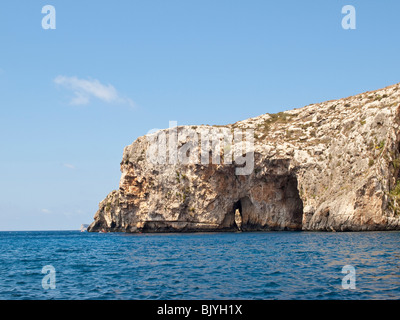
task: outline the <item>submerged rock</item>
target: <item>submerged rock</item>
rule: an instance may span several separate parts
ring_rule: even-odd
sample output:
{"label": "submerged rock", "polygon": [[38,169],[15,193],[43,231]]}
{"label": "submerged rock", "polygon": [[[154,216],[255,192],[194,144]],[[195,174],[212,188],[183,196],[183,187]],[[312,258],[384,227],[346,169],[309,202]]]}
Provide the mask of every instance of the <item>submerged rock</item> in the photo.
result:
{"label": "submerged rock", "polygon": [[[276,114],[267,114],[222,127],[202,126],[186,126],[174,128],[179,146],[192,143],[191,147],[178,151],[178,159],[191,159],[196,161],[169,161],[176,155],[172,149],[158,150],[158,163],[150,160],[155,141],[160,145],[172,142],[171,130],[167,129],[138,138],[134,143],[124,149],[119,190],[111,192],[100,204],[88,231],[157,232],[191,231],[312,230],[337,231],[400,230],[400,84],[376,91],[364,93],[348,98],[311,105],[302,108]],[[223,148],[209,146],[211,161],[216,149],[221,160],[204,164],[200,160],[202,149],[196,139],[206,130],[221,130],[221,134],[249,129],[254,130],[254,145],[251,150],[253,165],[247,174],[238,174],[238,169],[243,168],[243,162],[221,161],[233,145],[225,144]]]}

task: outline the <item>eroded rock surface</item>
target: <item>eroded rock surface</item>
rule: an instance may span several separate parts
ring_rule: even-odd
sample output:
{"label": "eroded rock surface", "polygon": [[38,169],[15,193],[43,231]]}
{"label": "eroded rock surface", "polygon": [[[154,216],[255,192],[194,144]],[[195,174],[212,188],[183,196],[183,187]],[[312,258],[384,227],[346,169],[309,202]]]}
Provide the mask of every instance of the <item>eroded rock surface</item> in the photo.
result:
{"label": "eroded rock surface", "polygon": [[[322,230],[326,231],[375,230],[400,230],[400,84],[376,91],[364,93],[348,98],[311,105],[302,108],[276,114],[267,114],[225,126],[228,130],[241,129],[254,129],[254,170],[248,175],[236,175],[237,164],[182,164],[154,164],[147,160],[147,154],[151,142],[148,136],[141,137],[124,149],[119,190],[111,192],[100,204],[89,231],[156,232],[187,231],[234,231],[238,229],[235,219],[236,208],[241,213],[241,230]],[[212,127],[204,126],[177,127],[178,132],[189,128],[197,132]]]}

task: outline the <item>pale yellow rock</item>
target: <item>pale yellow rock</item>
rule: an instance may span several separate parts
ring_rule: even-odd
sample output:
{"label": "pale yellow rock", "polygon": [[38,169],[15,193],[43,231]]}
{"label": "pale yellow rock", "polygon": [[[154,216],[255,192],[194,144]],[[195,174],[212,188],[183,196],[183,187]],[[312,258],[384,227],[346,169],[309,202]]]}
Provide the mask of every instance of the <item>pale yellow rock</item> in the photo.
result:
{"label": "pale yellow rock", "polygon": [[240,213],[239,209],[236,209],[235,214],[235,222],[237,227],[239,231],[241,231],[242,221],[241,213]]}
{"label": "pale yellow rock", "polygon": [[[395,189],[400,177],[400,84],[379,90],[365,93],[343,99],[315,104],[273,115],[267,114],[226,126],[228,130],[252,128],[255,132],[254,169],[250,175],[238,177],[235,173],[235,164],[204,165],[198,164],[151,164],[146,157],[149,146],[148,136],[139,137],[131,146],[125,147],[121,164],[122,174],[119,189],[109,194],[100,204],[93,223],[89,227],[89,231],[101,230],[135,232],[143,231],[156,232],[181,231],[235,231],[235,211],[241,205],[241,230],[323,230],[327,231],[364,230],[400,230],[400,188]],[[178,131],[191,128],[198,133],[209,126],[178,127]]]}

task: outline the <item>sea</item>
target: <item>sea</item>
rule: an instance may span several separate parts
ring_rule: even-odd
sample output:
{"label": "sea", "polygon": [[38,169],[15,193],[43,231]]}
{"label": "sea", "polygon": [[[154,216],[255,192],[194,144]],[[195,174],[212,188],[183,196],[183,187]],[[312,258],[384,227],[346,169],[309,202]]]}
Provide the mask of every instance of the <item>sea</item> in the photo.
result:
{"label": "sea", "polygon": [[0,300],[157,300],[271,300],[327,300],[400,299],[400,232],[348,232],[344,233],[306,232],[199,233],[137,234],[111,233],[91,233],[75,231],[24,231],[18,232],[0,232]]}

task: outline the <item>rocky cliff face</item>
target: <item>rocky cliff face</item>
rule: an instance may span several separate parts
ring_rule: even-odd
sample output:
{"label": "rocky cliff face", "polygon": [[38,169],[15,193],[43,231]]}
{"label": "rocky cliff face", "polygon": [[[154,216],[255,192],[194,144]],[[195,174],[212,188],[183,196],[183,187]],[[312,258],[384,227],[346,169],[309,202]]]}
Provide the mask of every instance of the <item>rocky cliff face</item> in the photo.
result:
{"label": "rocky cliff face", "polygon": [[[207,146],[205,151],[210,153],[210,164],[199,161],[202,150],[199,143],[194,143],[188,148],[181,150],[181,160],[190,159],[197,161],[169,161],[176,155],[170,148],[164,153],[158,150],[158,161],[149,161],[149,155],[154,154],[154,142],[160,145],[172,142],[171,130],[167,129],[138,138],[133,144],[125,148],[121,165],[122,174],[119,189],[110,193],[100,204],[88,231],[156,232],[187,231],[235,231],[239,228],[244,231],[255,230],[322,230],[327,231],[400,230],[400,83],[377,91],[364,93],[348,98],[311,105],[302,108],[276,114],[267,114],[223,127],[189,126],[175,128],[178,146],[186,146],[192,142],[196,134],[204,140],[203,132],[209,130],[220,130],[222,135],[246,129],[254,130],[254,144],[251,149],[253,164],[247,174],[238,174],[238,169],[243,168],[243,161],[222,161],[231,144]],[[222,156],[220,161],[212,161],[215,154]]]}

